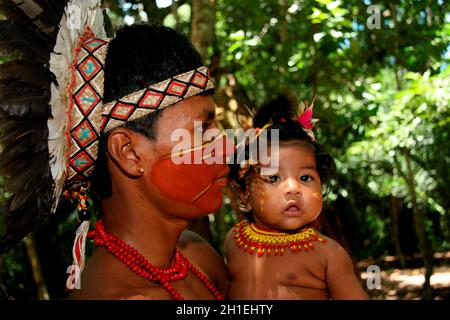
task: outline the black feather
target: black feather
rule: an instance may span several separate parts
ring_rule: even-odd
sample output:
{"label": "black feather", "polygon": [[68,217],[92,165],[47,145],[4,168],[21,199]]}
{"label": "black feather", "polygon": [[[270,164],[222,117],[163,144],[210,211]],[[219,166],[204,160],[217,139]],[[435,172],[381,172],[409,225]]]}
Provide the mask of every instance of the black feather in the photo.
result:
{"label": "black feather", "polygon": [[65,6],[68,0],[44,0],[46,1],[40,0],[42,1],[34,1],[37,3],[43,8],[43,12],[35,19],[47,27],[46,32],[56,39],[57,32],[58,30],[57,26],[59,25],[63,12]]}
{"label": "black feather", "polygon": [[23,13],[13,2],[5,0],[0,0],[0,10],[9,20],[13,24],[14,32],[8,33],[3,32],[3,37],[12,40],[20,41],[20,46],[17,47],[23,54],[28,56],[31,59],[42,61],[48,61],[50,52],[53,47],[56,40],[46,33],[41,31],[38,26]]}
{"label": "black feather", "polygon": [[7,79],[16,79],[22,82],[29,83],[36,85],[41,86],[48,84],[49,80],[49,73],[45,68],[38,64],[26,61],[16,60],[0,64],[0,81]]}
{"label": "black feather", "polygon": [[31,96],[29,97],[21,97],[13,98],[6,100],[0,101],[0,111],[5,113],[9,116],[13,118],[28,118],[33,117],[44,118],[48,116],[48,108],[43,108],[48,102],[47,97],[37,96]]}
{"label": "black feather", "polygon": [[7,251],[31,231],[39,223],[50,214],[53,201],[53,182],[49,163],[47,119],[51,116],[49,103],[50,99],[50,83],[55,79],[48,69],[48,62],[56,40],[57,28],[67,1],[57,0],[34,0],[44,11],[31,18],[20,9],[20,3],[16,4],[12,1],[0,0],[0,12],[8,19],[0,22],[0,54],[6,54],[14,60],[0,65],[0,145],[2,151],[0,155],[0,173],[5,179],[5,189],[12,194],[6,205],[0,212],[5,222],[5,231],[0,237],[0,253]]}
{"label": "black feather", "polygon": [[33,130],[24,132],[10,140],[12,142],[5,146],[0,156],[0,173],[5,176],[11,176],[11,170],[15,167],[18,160],[25,157],[29,158],[33,152],[39,152],[46,149],[45,140],[48,135],[47,130]]}

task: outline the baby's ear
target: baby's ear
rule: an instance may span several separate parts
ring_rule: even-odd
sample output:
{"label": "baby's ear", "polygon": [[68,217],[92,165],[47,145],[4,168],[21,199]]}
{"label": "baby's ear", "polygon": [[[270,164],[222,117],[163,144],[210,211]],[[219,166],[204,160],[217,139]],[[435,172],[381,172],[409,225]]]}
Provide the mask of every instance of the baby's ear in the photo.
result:
{"label": "baby's ear", "polygon": [[246,213],[251,212],[252,208],[249,202],[249,192],[248,188],[244,188],[246,189],[245,191],[243,187],[237,180],[233,179],[232,178],[231,183],[231,184],[234,190],[235,195],[239,196],[238,203],[239,209],[241,213]]}
{"label": "baby's ear", "polygon": [[241,187],[239,183],[237,182],[239,181],[229,179],[231,180],[231,184],[235,191],[239,192],[240,194],[241,192]]}
{"label": "baby's ear", "polygon": [[250,212],[252,211],[252,207],[250,203],[248,193],[246,192],[240,192],[239,197],[239,209],[244,213]]}

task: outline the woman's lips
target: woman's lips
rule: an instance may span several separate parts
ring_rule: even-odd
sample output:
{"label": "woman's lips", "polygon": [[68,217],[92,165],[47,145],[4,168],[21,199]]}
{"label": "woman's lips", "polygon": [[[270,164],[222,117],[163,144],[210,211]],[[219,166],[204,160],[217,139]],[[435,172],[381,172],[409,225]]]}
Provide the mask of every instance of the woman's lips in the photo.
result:
{"label": "woman's lips", "polygon": [[213,183],[218,186],[223,187],[227,185],[228,180],[226,176],[225,177],[221,177],[214,180]]}
{"label": "woman's lips", "polygon": [[223,187],[228,183],[227,175],[228,177],[229,169],[227,165],[222,172],[223,173],[213,180],[213,184]]}

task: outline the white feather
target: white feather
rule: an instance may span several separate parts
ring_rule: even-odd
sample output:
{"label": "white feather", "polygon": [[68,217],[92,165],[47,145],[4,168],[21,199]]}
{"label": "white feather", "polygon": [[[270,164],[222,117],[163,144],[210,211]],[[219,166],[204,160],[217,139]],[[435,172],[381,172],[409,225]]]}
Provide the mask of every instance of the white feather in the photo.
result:
{"label": "white feather", "polygon": [[50,164],[52,175],[54,182],[54,201],[51,212],[55,212],[63,189],[67,174],[68,160],[66,156],[68,148],[68,143],[66,137],[66,132],[68,129],[68,113],[70,100],[68,96],[68,91],[71,79],[69,71],[74,58],[74,50],[79,42],[79,38],[87,26],[91,28],[96,38],[105,38],[106,34],[104,29],[103,16],[101,8],[101,0],[73,0],[68,2],[60,23],[60,27],[53,52],[50,57],[50,71],[55,75],[57,84],[51,86],[51,99],[50,103],[53,118],[49,119],[47,123],[49,131],[49,136],[48,143],[50,158]]}

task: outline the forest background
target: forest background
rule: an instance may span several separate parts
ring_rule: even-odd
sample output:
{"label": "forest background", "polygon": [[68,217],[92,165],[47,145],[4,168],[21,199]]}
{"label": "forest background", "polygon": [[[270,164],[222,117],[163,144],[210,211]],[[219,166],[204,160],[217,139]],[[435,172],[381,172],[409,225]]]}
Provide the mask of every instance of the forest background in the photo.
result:
{"label": "forest background", "polygon": [[[316,94],[315,117],[321,119],[317,128],[318,140],[336,160],[338,174],[326,189],[326,202],[320,220],[321,231],[340,242],[350,253],[363,284],[373,299],[450,299],[450,181],[449,114],[450,3],[442,0],[399,0],[395,1],[325,0],[194,0],[190,1],[152,0],[110,0],[103,2],[113,30],[135,23],[152,22],[164,24],[188,35],[205,60],[217,85],[216,108],[218,118],[223,128],[235,128],[266,101],[282,93],[289,93],[300,101],[311,100]],[[67,266],[71,265],[71,250],[76,224],[76,213],[52,216],[8,253],[0,255],[0,298],[29,299],[63,298]],[[226,187],[224,205],[220,211],[192,224],[191,228],[199,233],[221,252],[225,235],[236,221],[236,195]],[[366,271],[369,265],[379,266],[381,287],[366,287],[375,273]],[[0,179],[0,203],[2,207],[9,197]],[[0,64],[7,61],[9,57],[0,57]]]}

